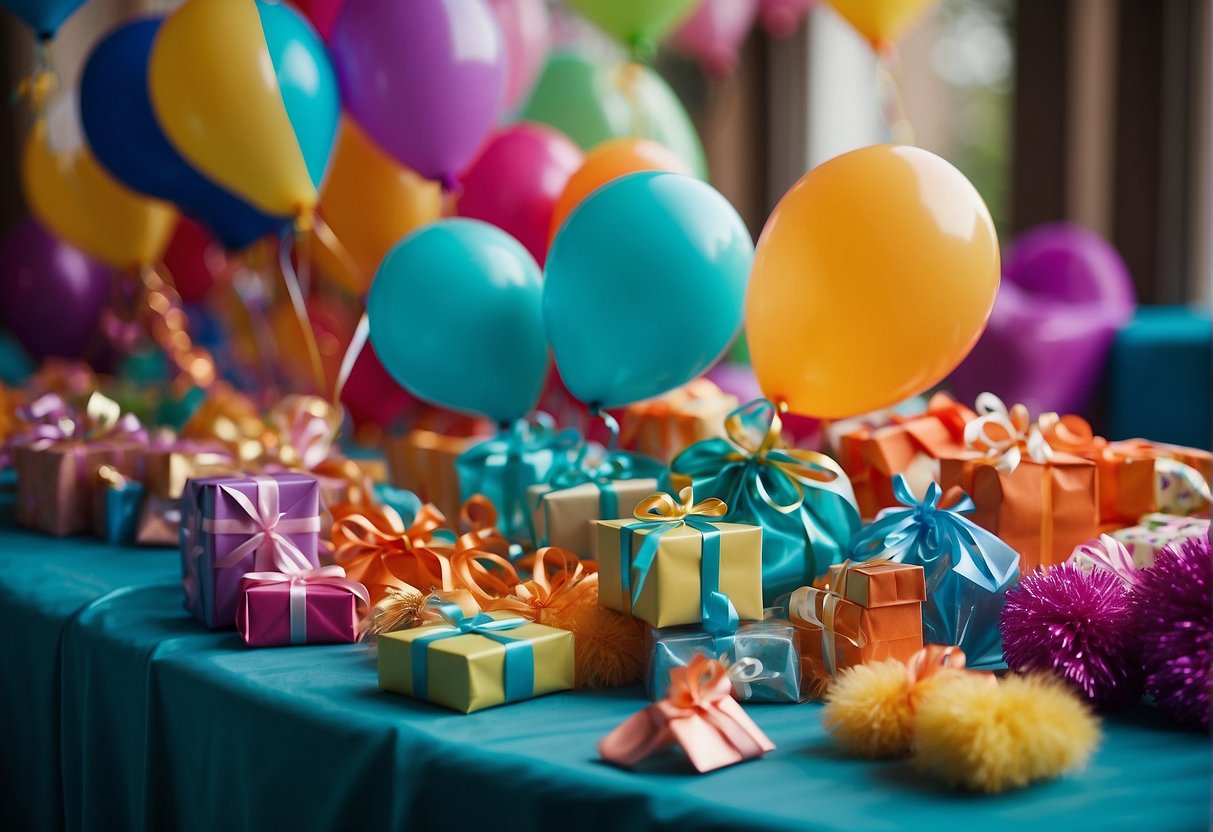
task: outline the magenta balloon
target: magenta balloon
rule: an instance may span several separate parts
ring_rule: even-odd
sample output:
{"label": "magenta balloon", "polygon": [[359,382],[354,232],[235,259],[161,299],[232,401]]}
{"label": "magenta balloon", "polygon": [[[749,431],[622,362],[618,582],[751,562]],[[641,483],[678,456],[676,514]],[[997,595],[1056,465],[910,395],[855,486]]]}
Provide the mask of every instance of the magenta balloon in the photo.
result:
{"label": "magenta balloon", "polygon": [[818,0],[760,0],[760,18],[762,26],[768,35],[777,38],[783,38],[791,36],[797,29],[804,18],[815,5]]}
{"label": "magenta balloon", "polygon": [[679,51],[698,60],[708,73],[718,78],[726,76],[733,70],[741,47],[749,34],[759,10],[759,0],[703,0],[676,32],[673,39],[674,46]]}
{"label": "magenta balloon", "polygon": [[504,42],[507,61],[503,105],[505,110],[511,110],[525,101],[546,61],[550,45],[550,32],[551,24],[545,0],[488,0],[497,18]]}
{"label": "magenta balloon", "polygon": [[542,267],[545,259],[554,208],[569,179],[582,166],[583,154],[574,142],[555,129],[533,123],[519,123],[496,133],[486,145],[470,168],[461,176],[462,192],[458,200],[458,215],[489,222],[506,231],[520,241]]}
{"label": "magenta balloon", "polygon": [[989,389],[1009,404],[1022,401],[1034,414],[1044,411],[1074,412],[1083,410],[1100,374],[1116,331],[1132,316],[1136,302],[1131,276],[1119,253],[1100,236],[1082,227],[1055,223],[1034,229],[1021,237],[1010,250],[1003,264],[1003,279],[987,329],[976,347],[950,378],[953,390],[962,401],[973,402],[978,394]]}
{"label": "magenta balloon", "polygon": [[97,331],[100,316],[108,301],[115,276],[109,268],[52,235],[32,220],[26,220],[11,229],[0,244],[0,320],[35,359],[51,356],[79,358]]}
{"label": "magenta balloon", "polygon": [[348,3],[339,14],[329,45],[347,111],[383,149],[420,175],[441,181],[449,190],[455,183],[457,175],[473,157],[500,111],[505,79],[505,50],[498,22],[484,0],[358,0]]}

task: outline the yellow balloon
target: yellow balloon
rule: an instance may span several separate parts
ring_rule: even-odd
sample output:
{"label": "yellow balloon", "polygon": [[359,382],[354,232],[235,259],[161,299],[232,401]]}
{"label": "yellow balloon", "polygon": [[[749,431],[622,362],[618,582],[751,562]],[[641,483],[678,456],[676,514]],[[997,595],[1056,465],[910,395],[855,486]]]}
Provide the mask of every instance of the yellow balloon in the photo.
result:
{"label": "yellow balloon", "polygon": [[156,38],[149,62],[149,89],[158,120],[173,145],[199,170],[268,214],[294,217],[313,208],[318,197],[281,97],[256,5],[252,0],[189,0],[164,21]]}
{"label": "yellow balloon", "polygon": [[929,8],[935,4],[936,0],[828,0],[831,6],[858,31],[868,39],[877,50],[890,47],[898,36]]}
{"label": "yellow balloon", "polygon": [[169,203],[149,198],[128,189],[106,173],[83,146],[59,153],[50,144],[45,120],[39,118],[26,140],[22,161],[22,182],[26,199],[38,220],[58,236],[99,260],[121,269],[130,269],[153,264],[161,258],[175,227],[178,214]]}
{"label": "yellow balloon", "polygon": [[997,237],[989,212],[974,186],[950,162],[917,147],[881,145],[859,149],[826,162],[803,176],[778,203],[758,242],[747,295],[746,330],[752,363],[761,388],[770,399],[785,402],[793,412],[825,418],[847,417],[885,407],[922,392],[946,377],[967,355],[985,328],[999,284],[1000,258]]}
{"label": "yellow balloon", "polygon": [[[442,211],[442,194],[439,184],[423,178],[397,162],[377,146],[352,121],[343,120],[331,166],[321,194],[320,212],[362,273],[353,277],[359,284],[345,286],[355,292],[366,291],[381,259],[396,242],[416,228],[440,218]],[[330,255],[321,247],[316,255],[321,268],[344,283],[345,269],[327,261]]]}

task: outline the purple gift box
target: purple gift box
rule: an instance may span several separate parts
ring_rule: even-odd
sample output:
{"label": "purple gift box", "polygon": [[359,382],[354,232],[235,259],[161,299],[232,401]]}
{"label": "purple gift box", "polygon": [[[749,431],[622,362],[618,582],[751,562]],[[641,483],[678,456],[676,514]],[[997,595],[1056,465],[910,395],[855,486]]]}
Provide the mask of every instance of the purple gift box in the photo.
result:
{"label": "purple gift box", "polygon": [[318,568],[318,534],[320,527],[317,479],[309,475],[295,473],[283,473],[266,476],[217,476],[190,480],[183,495],[181,510],[181,553],[186,609],[210,628],[231,627],[235,622],[241,578],[248,572],[276,572],[294,574]]}
{"label": "purple gift box", "polygon": [[236,616],[237,629],[246,644],[253,647],[311,644],[350,643],[358,640],[359,606],[369,606],[369,597],[364,585],[347,578],[341,566],[330,566],[318,570],[292,575],[280,573],[248,573],[241,580],[241,597]]}

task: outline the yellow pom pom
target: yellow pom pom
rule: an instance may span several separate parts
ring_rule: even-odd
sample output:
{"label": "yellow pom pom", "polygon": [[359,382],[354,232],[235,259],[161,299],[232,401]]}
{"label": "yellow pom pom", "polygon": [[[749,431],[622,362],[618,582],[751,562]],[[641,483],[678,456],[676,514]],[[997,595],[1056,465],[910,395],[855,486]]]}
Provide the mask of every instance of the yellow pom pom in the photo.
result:
{"label": "yellow pom pom", "polygon": [[642,677],[645,658],[645,646],[642,628],[635,619],[592,603],[578,603],[562,608],[540,610],[539,623],[570,631],[574,634],[576,687],[580,689],[597,689],[623,686],[637,683]]}
{"label": "yellow pom pom", "polygon": [[1051,676],[1012,676],[995,685],[989,676],[967,674],[931,690],[919,700],[914,726],[916,766],[946,783],[971,790],[995,793],[1056,777],[1084,766],[1099,739],[1098,723],[1086,706],[1069,689]]}

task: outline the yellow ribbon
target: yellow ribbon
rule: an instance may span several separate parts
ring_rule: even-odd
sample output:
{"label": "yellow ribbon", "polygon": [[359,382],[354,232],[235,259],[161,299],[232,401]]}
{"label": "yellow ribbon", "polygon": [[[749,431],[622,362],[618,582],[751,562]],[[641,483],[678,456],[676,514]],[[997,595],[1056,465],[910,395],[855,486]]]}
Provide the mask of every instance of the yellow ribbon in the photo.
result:
{"label": "yellow ribbon", "polygon": [[679,501],[675,501],[669,494],[662,492],[651,496],[642,501],[634,510],[633,517],[638,520],[649,522],[657,520],[684,523],[687,516],[724,517],[727,512],[727,505],[719,498],[710,498],[698,503],[694,502],[692,486],[682,488],[679,494]]}

